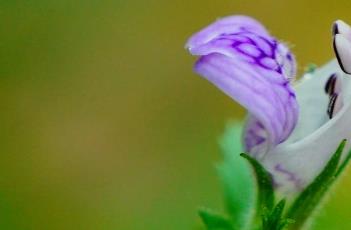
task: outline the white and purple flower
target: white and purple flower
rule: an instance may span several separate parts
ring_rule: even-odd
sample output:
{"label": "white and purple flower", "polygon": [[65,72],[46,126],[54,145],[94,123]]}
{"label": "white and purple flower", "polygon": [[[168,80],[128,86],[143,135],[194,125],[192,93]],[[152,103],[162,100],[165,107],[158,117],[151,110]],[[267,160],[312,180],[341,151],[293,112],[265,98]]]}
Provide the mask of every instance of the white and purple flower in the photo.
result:
{"label": "white and purple flower", "polygon": [[195,71],[207,79],[248,110],[248,116],[243,136],[243,143],[246,151],[252,156],[259,160],[272,175],[278,190],[287,194],[300,191],[310,183],[325,166],[339,144],[344,139],[351,140],[351,77],[346,75],[351,73],[351,29],[347,24],[339,20],[334,25],[333,30],[334,46],[341,69],[335,59],[321,68],[307,73],[293,86],[296,69],[295,58],[286,45],[272,37],[260,23],[250,17],[242,16],[230,16],[219,20],[192,36],[185,46],[192,54],[200,57],[195,66]]}

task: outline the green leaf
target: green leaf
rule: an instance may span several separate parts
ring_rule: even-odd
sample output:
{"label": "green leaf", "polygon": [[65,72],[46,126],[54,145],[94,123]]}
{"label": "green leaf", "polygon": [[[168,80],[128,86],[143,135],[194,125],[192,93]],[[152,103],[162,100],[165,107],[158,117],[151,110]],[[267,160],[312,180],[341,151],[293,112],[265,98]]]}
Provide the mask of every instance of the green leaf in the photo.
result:
{"label": "green leaf", "polygon": [[199,214],[202,219],[208,230],[234,230],[231,223],[229,219],[222,215],[209,209],[204,209],[204,208],[199,210]]}
{"label": "green leaf", "polygon": [[234,228],[242,230],[248,228],[252,222],[255,205],[255,184],[249,164],[240,157],[239,153],[242,152],[240,140],[242,131],[241,129],[242,125],[230,124],[227,127],[225,132],[220,141],[220,145],[223,153],[224,158],[223,162],[219,164],[217,168],[221,181],[223,185],[226,209],[232,220]]}
{"label": "green leaf", "polygon": [[278,230],[279,225],[282,215],[285,205],[286,201],[285,200],[281,200],[274,208],[270,214],[266,217],[263,217],[263,230]]}
{"label": "green leaf", "polygon": [[282,218],[283,212],[285,207],[286,201],[287,200],[283,199],[277,204],[269,214],[263,216],[262,219],[262,230],[280,230],[284,229],[287,225],[291,223],[292,221],[289,219]]}
{"label": "green leaf", "polygon": [[337,177],[340,176],[343,171],[344,173],[344,171],[346,168],[348,164],[351,159],[351,151],[349,151],[345,159],[340,166],[337,171],[335,176]]}
{"label": "green leaf", "polygon": [[242,152],[241,156],[247,160],[251,165],[255,173],[258,187],[258,215],[262,215],[266,210],[271,211],[274,205],[274,190],[273,186],[272,177],[258,161],[250,156]]}
{"label": "green leaf", "polygon": [[291,229],[300,229],[305,224],[306,220],[310,217],[312,213],[318,205],[326,192],[329,188],[331,184],[334,180],[338,171],[338,167],[341,156],[347,140],[343,140],[323,170],[316,178],[297,198],[292,205],[288,212],[287,217],[296,221],[295,224],[291,225]]}
{"label": "green leaf", "polygon": [[296,223],[295,222],[293,219],[285,218],[282,220],[281,221],[279,225],[278,228],[280,230],[286,229],[289,225]]}

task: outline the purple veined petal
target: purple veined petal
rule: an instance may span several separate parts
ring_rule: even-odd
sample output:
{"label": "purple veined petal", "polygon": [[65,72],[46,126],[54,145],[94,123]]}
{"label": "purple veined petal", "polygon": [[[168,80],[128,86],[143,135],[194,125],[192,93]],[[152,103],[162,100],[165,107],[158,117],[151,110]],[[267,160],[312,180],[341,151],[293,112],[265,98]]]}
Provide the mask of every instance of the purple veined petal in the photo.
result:
{"label": "purple veined petal", "polygon": [[294,77],[296,68],[294,56],[290,52],[287,47],[269,35],[263,26],[254,19],[243,16],[234,16],[221,19],[207,27],[190,38],[186,46],[193,55],[201,56],[195,67],[196,72],[203,76],[247,109],[250,113],[243,138],[245,149],[253,155],[260,159],[272,147],[286,140],[295,127],[298,116],[298,108],[294,92],[289,83]]}
{"label": "purple veined petal", "polygon": [[[204,56],[213,53],[220,53],[230,57],[256,64],[261,66],[262,68],[276,71],[284,76],[290,81],[294,79],[296,72],[296,66],[294,57],[290,52],[286,46],[271,37],[246,31],[242,31],[228,35],[219,35],[218,37],[214,38],[206,43],[200,44],[189,49],[193,55]],[[282,80],[281,76],[280,74],[276,79],[278,82]],[[198,35],[194,35],[195,38]]]}
{"label": "purple veined petal", "polygon": [[[261,156],[271,147],[285,140],[292,130],[295,125],[297,117],[297,106],[294,94],[287,89],[287,80],[281,82],[277,84],[271,82],[266,78],[279,73],[266,70],[266,73],[261,69],[257,72],[257,66],[228,57],[222,54],[214,53],[200,58],[195,67],[195,71],[206,78],[228,95],[245,107],[253,117],[259,121],[267,132],[266,144],[264,143],[265,149],[258,149],[256,153]],[[249,142],[246,142],[246,150],[250,150],[255,146],[250,146]],[[287,114],[295,116],[289,120]],[[246,130],[250,130],[249,126]]]}
{"label": "purple veined petal", "polygon": [[254,19],[246,16],[236,15],[238,16],[228,16],[220,19],[215,22],[209,26],[197,33],[192,36],[187,42],[186,47],[190,50],[201,45],[206,43],[214,39],[223,34],[227,35],[243,31],[243,29],[249,31],[255,31],[261,34],[267,35],[268,33],[264,27],[260,23]]}
{"label": "purple veined petal", "polygon": [[[300,191],[308,185],[320,172],[329,160],[337,147],[343,139],[351,140],[351,80],[349,76],[345,76],[335,60],[310,75],[305,76],[297,88],[297,93],[300,97],[300,92],[304,97],[304,99],[298,98],[300,104],[301,116],[297,126],[293,134],[283,143],[279,145],[266,154],[262,162],[272,175],[279,191],[287,195]],[[328,102],[328,96],[324,91],[324,87],[330,77],[334,72],[343,77],[342,91],[344,92],[342,96],[345,103],[341,110],[337,112],[333,118],[329,119],[326,113]],[[349,141],[345,149],[350,149],[350,143]]]}
{"label": "purple veined petal", "polygon": [[271,144],[269,141],[269,134],[266,129],[259,120],[251,115],[248,115],[248,117],[245,125],[243,134],[242,139],[243,144],[244,142],[245,148],[246,150],[250,150],[250,155],[256,158],[257,159],[262,159],[269,149]]}
{"label": "purple veined petal", "polygon": [[[270,36],[262,25],[252,18],[244,16],[230,16],[217,21],[194,35],[190,38],[186,46],[193,55],[204,56],[213,53],[221,53],[227,56],[235,58],[260,65],[262,68],[269,69],[279,72],[285,77],[290,80],[294,79],[296,72],[296,66],[294,57],[286,46]],[[279,75],[277,79],[281,82],[281,76]]]}

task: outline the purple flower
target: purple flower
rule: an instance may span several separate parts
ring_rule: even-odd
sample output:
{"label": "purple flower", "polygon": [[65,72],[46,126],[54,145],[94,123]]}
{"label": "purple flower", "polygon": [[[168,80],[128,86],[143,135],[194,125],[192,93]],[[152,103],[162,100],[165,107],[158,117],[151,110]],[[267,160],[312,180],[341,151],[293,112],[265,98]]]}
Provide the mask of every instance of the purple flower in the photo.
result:
{"label": "purple flower", "polygon": [[[340,68],[335,59],[320,69],[305,74],[301,80],[297,82],[295,90],[292,86],[296,72],[296,65],[294,57],[286,45],[272,37],[262,25],[254,19],[244,16],[230,16],[219,20],[192,36],[186,45],[190,53],[200,57],[195,66],[195,71],[204,77],[248,110],[248,116],[243,136],[244,147],[247,152],[261,162],[272,175],[279,190],[286,193],[300,191],[315,178],[328,161],[342,139],[351,140],[351,84],[350,79]],[[339,61],[344,67],[345,72],[351,73],[351,29],[344,23],[337,21],[334,27],[335,40],[334,45]]]}

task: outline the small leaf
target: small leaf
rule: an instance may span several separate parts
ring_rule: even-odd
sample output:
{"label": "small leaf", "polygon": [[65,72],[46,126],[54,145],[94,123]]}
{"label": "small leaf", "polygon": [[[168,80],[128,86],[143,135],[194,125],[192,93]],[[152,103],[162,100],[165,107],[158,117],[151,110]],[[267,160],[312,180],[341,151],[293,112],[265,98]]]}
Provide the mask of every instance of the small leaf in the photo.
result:
{"label": "small leaf", "polygon": [[279,230],[283,230],[284,229],[288,226],[295,223],[295,220],[287,218],[286,218],[284,219],[280,222],[280,223],[278,227]]}
{"label": "small leaf", "polygon": [[305,72],[308,73],[314,73],[316,70],[318,66],[316,64],[312,63],[308,64],[309,65],[305,68]]}
{"label": "small leaf", "polygon": [[335,177],[338,177],[346,168],[348,164],[351,159],[351,151],[349,151],[345,159],[340,166],[337,171],[335,175]]}
{"label": "small leaf", "polygon": [[300,229],[305,223],[315,209],[318,205],[326,192],[335,178],[341,156],[347,140],[343,140],[323,170],[316,178],[298,197],[294,202],[288,212],[287,217],[295,220],[296,222],[291,227],[291,229]]}
{"label": "small leaf", "polygon": [[231,223],[229,219],[222,215],[209,209],[200,209],[199,212],[199,214],[202,219],[208,230],[234,230]]}
{"label": "small leaf", "polygon": [[255,183],[251,171],[250,165],[240,157],[239,153],[242,152],[240,140],[242,131],[242,125],[231,124],[227,126],[225,133],[220,140],[220,144],[224,158],[223,162],[219,164],[217,168],[219,176],[223,185],[226,209],[232,220],[234,228],[242,230],[248,228],[252,222],[255,203]]}
{"label": "small leaf", "polygon": [[274,205],[274,190],[273,186],[272,177],[257,160],[248,155],[242,152],[241,156],[247,160],[251,165],[254,170],[256,177],[258,188],[258,215],[262,215],[265,211],[265,209],[267,209],[269,213],[272,209]]}
{"label": "small leaf", "polygon": [[286,202],[285,198],[278,203],[270,213],[262,218],[262,230],[281,230],[285,228],[290,222],[290,220],[281,218],[285,207]]}
{"label": "small leaf", "polygon": [[286,202],[286,200],[281,200],[275,207],[272,212],[270,216],[269,217],[269,227],[265,229],[270,230],[278,230],[279,224],[281,220],[282,215]]}

